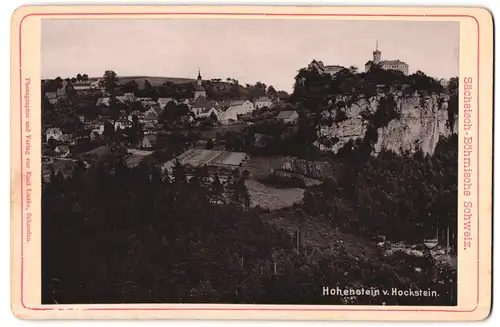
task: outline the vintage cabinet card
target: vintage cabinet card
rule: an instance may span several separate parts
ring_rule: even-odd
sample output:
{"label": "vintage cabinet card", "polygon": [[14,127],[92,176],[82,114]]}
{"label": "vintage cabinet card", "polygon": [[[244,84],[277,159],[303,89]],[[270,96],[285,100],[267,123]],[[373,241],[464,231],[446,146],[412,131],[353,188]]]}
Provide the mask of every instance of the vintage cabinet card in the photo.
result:
{"label": "vintage cabinet card", "polygon": [[480,320],[489,316],[491,301],[493,24],[491,14],[480,8],[258,7],[168,7],[47,6],[18,8],[12,18],[12,106],[11,110],[12,256],[12,311],[22,319],[101,318],[356,320]]}

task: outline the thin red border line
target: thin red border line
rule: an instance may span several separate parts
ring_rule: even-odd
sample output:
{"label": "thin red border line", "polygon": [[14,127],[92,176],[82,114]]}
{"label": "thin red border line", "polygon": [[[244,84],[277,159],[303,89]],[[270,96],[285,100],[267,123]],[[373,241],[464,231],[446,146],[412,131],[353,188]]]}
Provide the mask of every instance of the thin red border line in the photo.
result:
{"label": "thin red border line", "polygon": [[[86,16],[101,15],[105,16],[126,15],[200,15],[205,16],[209,15],[230,16],[315,16],[337,17],[341,16],[360,17],[449,17],[472,18],[476,22],[478,43],[477,50],[477,108],[479,109],[479,100],[480,46],[480,26],[476,17],[469,15],[445,15],[431,14],[427,15],[409,14],[313,14],[287,13],[209,13],[205,12],[199,13],[184,13],[180,12],[164,13],[155,12],[125,13],[112,13],[106,12],[90,13],[33,13],[25,15],[21,19],[19,27],[19,62],[20,84],[20,125],[21,147],[21,253],[21,304],[25,309],[45,311],[48,310],[76,310],[72,308],[32,308],[25,306],[23,297],[24,293],[24,221],[23,198],[24,188],[22,143],[23,145],[22,122],[22,111],[23,107],[22,96],[22,24],[27,17],[34,16]],[[324,309],[320,308],[316,309],[298,309],[262,308],[258,309],[246,308],[227,308],[223,309],[219,308],[90,308],[82,310],[95,311],[125,311],[156,310],[197,311],[308,311],[366,311],[411,312],[419,311],[426,312],[472,312],[477,309],[479,301],[479,247],[480,239],[478,238],[477,259],[477,300],[474,309],[470,310],[442,310],[424,309],[420,310],[372,309]],[[479,110],[478,111],[478,121],[477,150],[479,156]],[[479,165],[478,163],[477,174],[477,180],[479,184]],[[479,204],[479,186],[477,192],[477,204]],[[479,233],[479,216],[478,214],[477,225],[477,229]],[[478,206],[475,211],[479,214]]]}

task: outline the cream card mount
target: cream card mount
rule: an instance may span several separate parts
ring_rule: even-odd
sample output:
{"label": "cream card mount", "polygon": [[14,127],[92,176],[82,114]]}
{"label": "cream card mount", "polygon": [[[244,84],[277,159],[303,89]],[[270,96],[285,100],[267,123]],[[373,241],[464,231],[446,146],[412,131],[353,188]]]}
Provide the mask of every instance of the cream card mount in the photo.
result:
{"label": "cream card mount", "polygon": [[22,319],[261,319],[300,320],[479,320],[488,317],[491,307],[493,54],[493,27],[491,14],[482,8],[396,7],[355,7],[35,6],[18,8],[12,16],[11,61],[11,297],[13,314]]}

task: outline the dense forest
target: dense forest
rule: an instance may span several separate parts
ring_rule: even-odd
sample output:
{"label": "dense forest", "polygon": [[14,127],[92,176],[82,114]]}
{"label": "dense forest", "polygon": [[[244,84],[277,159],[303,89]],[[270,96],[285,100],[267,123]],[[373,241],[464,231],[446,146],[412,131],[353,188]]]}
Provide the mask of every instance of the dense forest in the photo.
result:
{"label": "dense forest", "polygon": [[382,151],[376,158],[370,155],[361,146],[341,155],[345,156],[340,160],[343,164],[342,174],[335,180],[330,180],[318,186],[310,188],[304,196],[304,210],[312,215],[321,214],[330,216],[333,224],[345,231],[369,237],[383,236],[393,241],[420,242],[425,238],[436,237],[436,230],[443,232],[449,227],[452,234],[457,233],[457,190],[458,136],[454,135],[447,139],[440,139],[434,156],[425,156],[420,150],[413,154],[405,153],[398,155],[389,151]]}

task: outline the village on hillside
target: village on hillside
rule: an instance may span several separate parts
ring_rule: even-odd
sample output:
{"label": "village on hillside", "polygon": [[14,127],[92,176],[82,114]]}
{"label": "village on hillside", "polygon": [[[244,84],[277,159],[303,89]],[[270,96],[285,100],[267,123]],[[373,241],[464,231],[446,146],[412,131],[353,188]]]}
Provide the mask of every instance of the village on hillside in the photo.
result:
{"label": "village on hillside", "polygon": [[[235,141],[233,132],[237,132],[256,123],[271,122],[296,130],[300,108],[287,101],[290,95],[258,81],[255,85],[242,86],[233,78],[204,80],[199,69],[197,79],[146,77],[120,77],[112,70],[105,72],[102,78],[89,78],[87,74],[79,74],[75,77],[42,81],[42,100],[44,144],[43,151],[45,179],[49,178],[51,169],[65,174],[71,171],[71,166],[79,160],[88,165],[111,151],[111,144],[120,144],[127,154],[127,167],[135,167],[144,159],[156,153],[165,169],[173,165],[175,157],[188,158],[193,166],[208,165],[218,168],[241,167],[249,159],[249,155],[235,156],[242,159],[223,160],[219,158],[234,158],[229,151],[236,150],[230,146]],[[408,76],[408,65],[400,60],[393,61],[381,60],[378,43],[372,59],[365,64],[368,72],[373,63],[386,70],[399,71]],[[326,65],[314,59],[308,66],[308,70],[333,76],[342,71],[356,72],[358,68],[335,65]],[[261,133],[254,133],[253,146],[258,148],[269,137]],[[272,171],[284,169],[280,159],[273,167]],[[184,136],[184,143],[178,141],[179,132]]]}
{"label": "village on hillside", "polygon": [[220,178],[225,180],[234,170],[249,171],[257,169],[261,175],[272,170],[283,170],[294,160],[281,158],[271,165],[259,163],[259,158],[251,158],[241,151],[231,151],[227,143],[235,143],[232,134],[261,121],[272,121],[294,129],[299,116],[295,107],[285,101],[288,95],[260,82],[253,86],[242,87],[234,80],[223,81],[219,79],[203,80],[200,71],[192,83],[188,79],[172,82],[166,79],[142,77],[118,77],[114,71],[107,71],[102,78],[89,78],[84,74],[72,78],[48,80],[43,81],[43,162],[44,179],[48,180],[53,172],[69,176],[75,166],[79,163],[87,167],[102,160],[119,148],[128,167],[132,168],[149,159],[167,170],[177,161],[188,163],[193,167],[207,165],[216,170]]}

